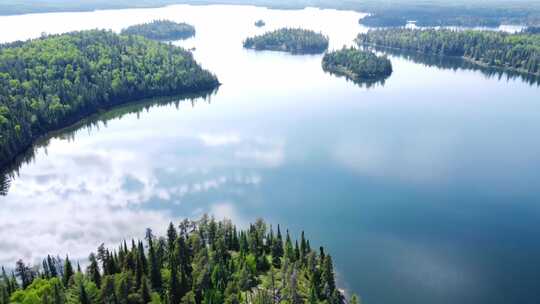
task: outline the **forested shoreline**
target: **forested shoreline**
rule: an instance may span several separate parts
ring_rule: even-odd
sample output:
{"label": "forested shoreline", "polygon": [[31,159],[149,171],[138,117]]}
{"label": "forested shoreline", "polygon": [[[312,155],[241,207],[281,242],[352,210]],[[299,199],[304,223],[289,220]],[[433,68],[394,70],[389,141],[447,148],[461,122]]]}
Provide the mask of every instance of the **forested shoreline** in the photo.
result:
{"label": "forested shoreline", "polygon": [[312,54],[323,53],[328,48],[329,42],[328,38],[321,33],[317,33],[311,30],[307,30],[298,28],[283,28],[253,37],[247,38],[243,44],[245,48],[257,50],[267,50],[289,52],[295,54]]}
{"label": "forested shoreline", "polygon": [[176,4],[206,5],[217,4],[240,5],[253,5],[266,7],[274,9],[303,9],[307,7],[315,7],[332,9],[347,10],[369,13],[370,17],[361,19],[360,23],[369,26],[401,26],[410,20],[416,20],[420,26],[489,26],[496,27],[502,24],[540,25],[540,4],[536,1],[531,0],[511,1],[482,1],[456,0],[447,2],[432,0],[387,0],[383,2],[376,0],[350,0],[341,2],[333,0],[203,0],[119,0],[112,1],[98,0],[84,2],[65,0],[3,0],[0,4],[0,15],[5,15],[69,11],[90,11],[98,9],[147,8]]}
{"label": "forested shoreline", "polygon": [[363,45],[381,47],[386,47],[428,54],[460,57],[481,65],[509,69],[534,75],[540,75],[540,35],[524,33],[511,34],[501,32],[468,30],[462,31],[446,29],[410,29],[401,28],[397,29],[383,29],[371,30],[364,34],[359,34],[356,40],[358,44]]}
{"label": "forested shoreline", "polygon": [[167,40],[177,40],[186,39],[195,36],[196,31],[192,25],[185,23],[178,23],[167,20],[153,20],[153,21],[146,23],[129,26],[121,31],[121,34],[130,35],[139,35],[149,39],[162,41]]}
{"label": "forested shoreline", "polygon": [[324,55],[322,62],[322,66],[324,70],[335,74],[347,77],[347,78],[356,82],[381,80],[389,77],[392,73],[392,65],[389,59],[384,56],[378,56],[373,52],[366,50],[362,50],[352,47],[344,47],[340,50],[329,52]]}
{"label": "forested shoreline", "polygon": [[[246,230],[240,230],[229,220],[218,221],[205,215],[198,221],[183,220],[178,226],[170,223],[165,236],[157,237],[147,228],[145,241],[139,240],[124,241],[118,248],[108,249],[102,243],[95,253],[89,253],[87,266],[83,269],[79,263],[66,258],[47,256],[40,265],[31,266],[20,259],[11,273],[3,267],[0,279],[0,304],[38,304],[42,303],[53,304],[74,303],[87,304],[110,303],[142,304],[151,303],[185,304],[236,303],[342,304],[347,301],[336,285],[332,256],[321,247],[316,250],[311,248],[310,242],[302,232],[299,239],[294,240],[288,230],[283,233],[278,224],[277,231],[259,219]],[[349,303],[358,304],[358,299],[354,294]]]}
{"label": "forested shoreline", "polygon": [[17,155],[29,147],[35,139],[51,131],[70,125],[87,116],[119,104],[150,97],[167,96],[211,90],[219,85],[217,78],[196,63],[191,53],[180,48],[131,35],[119,35],[110,31],[92,30],[43,37],[32,40],[7,44],[0,46],[0,166],[6,165]]}

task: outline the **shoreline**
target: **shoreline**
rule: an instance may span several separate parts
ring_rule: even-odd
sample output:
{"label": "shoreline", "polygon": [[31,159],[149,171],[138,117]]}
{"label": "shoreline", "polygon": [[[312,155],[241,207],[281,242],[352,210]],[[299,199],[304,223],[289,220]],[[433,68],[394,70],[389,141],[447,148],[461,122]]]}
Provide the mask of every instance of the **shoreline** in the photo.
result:
{"label": "shoreline", "polygon": [[222,84],[218,82],[217,86],[210,88],[191,92],[187,92],[154,96],[125,100],[107,106],[99,107],[95,112],[87,113],[83,113],[67,119],[56,128],[35,136],[31,138],[27,144],[21,146],[13,156],[3,160],[0,160],[0,173],[5,173],[5,171],[9,171],[10,167],[17,165],[18,161],[22,160],[22,157],[40,142],[40,141],[48,139],[71,128],[75,127],[91,118],[128,105],[133,104],[141,103],[148,100],[163,98],[174,98],[178,97],[180,100],[185,99],[193,95],[201,97],[211,93],[218,89]]}
{"label": "shoreline", "polygon": [[534,77],[536,76],[540,76],[540,72],[538,73],[532,73],[525,70],[504,66],[494,65],[490,65],[483,62],[475,60],[471,58],[464,56],[454,56],[444,55],[433,53],[428,53],[412,49],[407,49],[382,45],[378,44],[369,43],[365,43],[359,42],[356,38],[354,42],[361,46],[373,47],[376,48],[393,50],[406,52],[410,52],[423,55],[444,57],[449,58],[454,58],[463,60],[472,63],[481,67],[488,68],[498,69],[502,71],[506,71],[518,73]]}

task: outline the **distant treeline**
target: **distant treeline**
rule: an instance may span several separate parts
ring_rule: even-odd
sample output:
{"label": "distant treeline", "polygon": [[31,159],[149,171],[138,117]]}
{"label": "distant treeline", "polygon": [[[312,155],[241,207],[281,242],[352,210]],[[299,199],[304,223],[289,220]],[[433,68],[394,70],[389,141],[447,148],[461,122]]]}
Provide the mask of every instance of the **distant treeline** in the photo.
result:
{"label": "distant treeline", "polygon": [[328,48],[329,42],[328,38],[322,34],[310,30],[300,29],[283,28],[257,36],[248,38],[244,42],[244,47],[257,50],[268,50],[289,52],[297,54],[308,54],[323,53]]}
{"label": "distant treeline", "polygon": [[449,7],[439,6],[427,6],[403,7],[398,5],[393,8],[375,9],[370,15],[360,19],[360,23],[366,26],[373,27],[399,27],[407,25],[408,22],[413,22],[418,26],[426,27],[443,26],[482,27],[497,27],[503,24],[540,24],[540,18],[531,11],[526,8],[520,10],[504,8],[476,7],[460,6]]}
{"label": "distant treeline", "polygon": [[358,35],[357,42],[364,45],[393,48],[430,54],[461,57],[479,64],[494,67],[505,68],[536,75],[540,74],[540,35],[529,34],[525,33],[512,34],[494,31],[477,31],[471,30],[459,31],[444,29],[410,29],[398,28],[396,29],[382,29],[372,30],[367,33]]}
{"label": "distant treeline", "polygon": [[130,26],[122,31],[121,34],[134,35],[139,35],[149,39],[156,40],[175,40],[186,39],[191,37],[195,35],[195,29],[192,25],[184,23],[176,23],[171,21],[165,20],[154,20],[154,21],[147,23],[135,25]]}
{"label": "distant treeline", "polygon": [[[78,263],[69,259],[47,256],[40,265],[32,267],[20,259],[10,274],[3,267],[0,276],[0,304],[39,304],[43,303],[112,304],[210,304],[217,303],[238,304],[243,303],[264,304],[277,303],[300,304],[345,304],[345,298],[336,286],[332,257],[321,247],[315,251],[302,231],[300,239],[294,240],[287,230],[283,235],[279,225],[276,231],[259,219],[246,230],[240,230],[228,220],[218,222],[205,216],[198,222],[184,220],[177,226],[170,224],[165,236],[157,237],[148,228],[145,241],[137,240],[125,241],[115,249],[107,249],[103,244],[88,257],[88,266],[83,270]],[[359,304],[358,298],[354,295],[348,303]]]}
{"label": "distant treeline", "polygon": [[4,165],[25,149],[38,137],[50,131],[66,126],[100,110],[119,104],[148,97],[176,95],[186,93],[203,91],[217,87],[219,83],[215,76],[198,65],[193,58],[191,53],[180,48],[149,40],[139,36],[122,36],[109,31],[93,30],[44,37],[24,42],[11,43],[0,47],[0,165]]}
{"label": "distant treeline", "polygon": [[135,7],[153,7],[174,4],[232,4],[265,6],[273,8],[294,9],[309,7],[316,7],[359,11],[370,13],[370,17],[360,20],[364,24],[371,26],[401,26],[408,20],[416,20],[419,25],[434,26],[438,25],[457,26],[496,26],[504,24],[540,25],[540,2],[535,0],[515,0],[511,1],[489,0],[482,1],[462,0],[451,1],[445,0],[354,0],[341,1],[331,0],[117,0],[113,1],[103,0],[0,0],[0,13],[5,15],[42,12],[65,11],[85,11],[99,9],[109,9]]}
{"label": "distant treeline", "polygon": [[540,26],[536,27],[532,26],[533,27],[528,27],[523,31],[524,33],[535,34],[540,34]]}

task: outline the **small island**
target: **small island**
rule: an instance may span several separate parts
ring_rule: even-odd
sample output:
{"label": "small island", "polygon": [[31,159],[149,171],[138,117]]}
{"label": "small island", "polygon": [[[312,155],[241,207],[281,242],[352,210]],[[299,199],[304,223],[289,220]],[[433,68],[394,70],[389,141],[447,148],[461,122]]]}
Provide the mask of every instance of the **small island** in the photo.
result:
{"label": "small island", "polygon": [[263,20],[259,20],[255,22],[255,26],[260,27],[264,27],[266,24]]}
{"label": "small island", "polygon": [[189,38],[194,36],[196,31],[192,25],[185,23],[178,23],[166,20],[154,20],[154,21],[147,23],[130,26],[127,28],[121,31],[121,34],[130,35],[139,35],[149,39],[162,41],[165,40],[180,40]]}
{"label": "small island", "polygon": [[144,240],[125,241],[113,248],[106,248],[104,244],[100,245],[95,252],[89,254],[84,269],[78,262],[81,256],[60,258],[56,255],[46,256],[40,264],[34,266],[19,259],[11,276],[2,268],[0,275],[0,303],[156,303],[186,304],[219,303],[306,303],[357,304],[361,301],[354,295],[347,301],[337,285],[332,257],[323,247],[312,248],[303,231],[297,239],[287,231],[281,231],[280,226],[274,229],[261,220],[249,225],[249,229],[242,230],[227,220],[219,221],[204,215],[199,221],[184,220],[176,224],[170,223],[164,236],[155,236],[151,229],[147,229]]}
{"label": "small island", "polygon": [[343,47],[341,50],[329,52],[324,55],[322,62],[322,66],[325,71],[338,75],[343,76],[355,82],[375,82],[383,80],[390,76],[392,73],[392,65],[389,59],[385,56],[377,56],[374,52],[361,50],[353,47]]}
{"label": "small island", "polygon": [[249,49],[260,50],[267,50],[289,52],[295,54],[316,54],[323,53],[328,48],[329,42],[328,38],[322,34],[309,30],[299,29],[284,28],[253,37],[247,38],[244,42],[244,47]]}

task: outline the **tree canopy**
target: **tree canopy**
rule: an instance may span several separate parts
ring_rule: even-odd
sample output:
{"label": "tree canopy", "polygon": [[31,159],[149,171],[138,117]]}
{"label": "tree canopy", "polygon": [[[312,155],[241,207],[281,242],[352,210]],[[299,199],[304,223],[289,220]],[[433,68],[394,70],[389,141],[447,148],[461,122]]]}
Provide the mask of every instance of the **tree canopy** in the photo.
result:
{"label": "tree canopy", "polygon": [[[19,260],[15,271],[9,275],[3,267],[0,276],[0,304],[14,303],[18,304],[59,303],[95,304],[108,303],[130,304],[163,303],[173,304],[248,303],[286,303],[290,304],[313,303],[342,304],[346,301],[336,285],[332,256],[322,248],[313,251],[303,232],[299,240],[294,242],[288,230],[283,236],[279,226],[275,230],[259,219],[245,230],[240,230],[229,220],[217,221],[205,215],[198,221],[185,220],[176,225],[170,223],[165,236],[157,238],[149,228],[146,233],[145,241],[139,240],[124,241],[117,248],[108,249],[102,243],[95,253],[90,253],[86,269],[73,272],[69,257],[64,259],[47,257],[40,266],[30,266]],[[24,279],[24,286],[18,283]]]}
{"label": "tree canopy", "polygon": [[196,63],[191,53],[180,48],[157,42],[138,36],[125,36],[102,30],[91,30],[44,37],[24,42],[16,42],[0,46],[0,164],[5,164],[29,146],[33,140],[49,131],[63,127],[102,109],[130,101],[157,96],[168,96],[202,91],[214,88],[219,85],[217,78]]}
{"label": "tree canopy", "polygon": [[147,23],[129,26],[121,31],[122,34],[131,35],[139,35],[149,39],[162,41],[165,40],[177,40],[186,39],[194,36],[196,32],[194,27],[192,25],[185,23],[177,23],[172,21],[166,20],[154,20],[154,21]]}
{"label": "tree canopy", "polygon": [[388,77],[392,74],[392,65],[389,59],[385,56],[378,56],[374,53],[366,50],[362,50],[352,47],[348,48],[344,46],[341,50],[329,52],[325,54],[322,61],[322,65],[324,70],[338,75],[342,75],[356,82],[378,80],[384,79]]}
{"label": "tree canopy", "polygon": [[323,53],[328,48],[329,42],[328,37],[310,30],[295,28],[284,28],[269,32],[262,35],[248,38],[244,41],[244,47],[246,48],[258,50],[268,50],[290,52],[296,54],[304,54]]}
{"label": "tree canopy", "polygon": [[495,31],[489,31],[437,29],[382,29],[372,30],[364,34],[359,34],[356,41],[362,45],[379,46],[431,54],[461,57],[479,64],[494,67],[505,68],[536,75],[540,74],[540,35],[521,33],[512,34]]}

